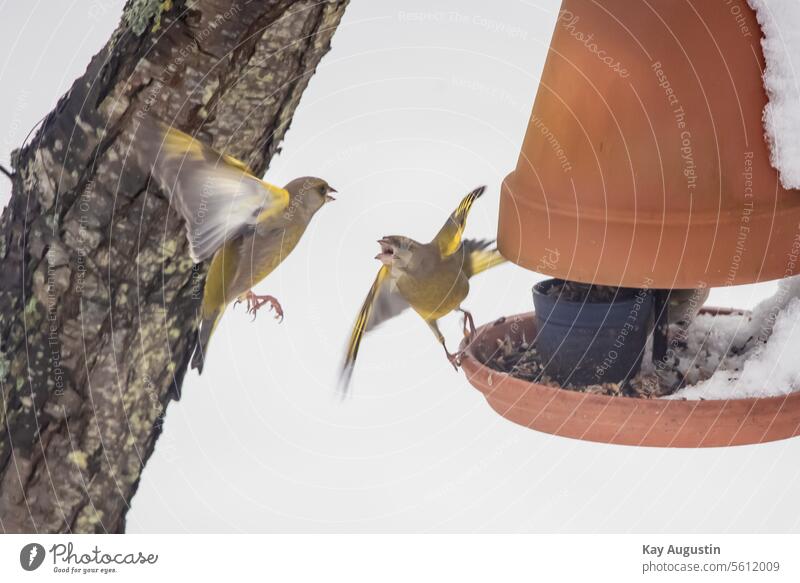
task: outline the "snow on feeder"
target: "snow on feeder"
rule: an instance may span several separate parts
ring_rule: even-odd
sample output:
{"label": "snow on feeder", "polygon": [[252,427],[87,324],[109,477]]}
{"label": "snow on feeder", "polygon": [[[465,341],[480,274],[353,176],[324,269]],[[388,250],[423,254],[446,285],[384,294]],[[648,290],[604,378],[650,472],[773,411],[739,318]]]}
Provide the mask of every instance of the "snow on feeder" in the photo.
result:
{"label": "snow on feeder", "polygon": [[[679,297],[690,321],[710,288],[794,277],[800,230],[800,192],[784,189],[767,141],[780,146],[779,135],[765,139],[762,115],[769,100],[761,78],[781,68],[781,61],[765,63],[758,18],[746,1],[712,2],[697,0],[564,0],[517,165],[502,185],[497,245],[505,257],[522,267],[557,278],[534,290],[537,313],[547,296],[541,291],[554,285],[589,288],[585,295],[550,300],[546,314],[514,316],[483,327],[468,349],[463,365],[469,379],[503,417],[535,429],[581,439],[636,445],[697,447],[758,443],[800,435],[800,392],[768,397],[730,398],[718,392],[712,400],[686,399],[688,385],[744,374],[745,356],[776,359],[779,351],[762,349],[800,286],[784,279],[783,294],[751,318],[746,314],[707,309],[689,326],[666,328],[681,316],[670,312],[670,298]],[[616,349],[603,339],[612,327],[622,327],[638,293],[650,321],[638,312],[623,338],[616,329]],[[786,3],[751,0],[766,26]],[[664,386],[670,371],[679,380]]]}

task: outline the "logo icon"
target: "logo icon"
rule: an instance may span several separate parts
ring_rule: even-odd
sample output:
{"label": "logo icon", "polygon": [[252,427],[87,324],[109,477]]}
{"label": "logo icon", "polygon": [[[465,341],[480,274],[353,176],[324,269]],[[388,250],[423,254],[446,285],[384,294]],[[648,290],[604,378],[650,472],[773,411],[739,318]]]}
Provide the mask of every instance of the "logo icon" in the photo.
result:
{"label": "logo icon", "polygon": [[35,543],[29,543],[23,547],[20,553],[20,563],[23,569],[27,571],[33,571],[40,567],[45,558],[45,549],[41,544]]}

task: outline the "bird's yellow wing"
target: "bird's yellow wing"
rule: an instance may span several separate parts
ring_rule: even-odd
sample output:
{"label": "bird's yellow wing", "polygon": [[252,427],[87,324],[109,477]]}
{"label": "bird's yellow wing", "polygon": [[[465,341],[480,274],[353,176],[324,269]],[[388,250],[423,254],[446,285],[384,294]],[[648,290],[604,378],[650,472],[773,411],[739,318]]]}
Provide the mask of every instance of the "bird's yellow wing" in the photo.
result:
{"label": "bird's yellow wing", "polygon": [[441,255],[444,257],[451,255],[457,251],[461,243],[463,233],[466,225],[466,221],[469,211],[476,200],[482,195],[485,190],[486,186],[481,186],[472,191],[464,197],[456,209],[450,216],[445,224],[434,238],[434,242],[438,245]]}
{"label": "bird's yellow wing", "polygon": [[350,336],[345,357],[340,376],[339,385],[341,392],[345,395],[351,378],[361,341],[365,333],[373,329],[383,322],[399,314],[409,306],[392,283],[390,270],[387,266],[383,266],[378,273],[363,303]]}
{"label": "bird's yellow wing", "polygon": [[462,247],[465,254],[464,270],[468,277],[471,277],[489,269],[506,261],[496,248],[491,248],[495,241],[490,240],[464,239]]}
{"label": "bird's yellow wing", "polygon": [[231,156],[220,153],[185,133],[161,123],[148,120],[139,127],[136,135],[137,149],[145,159],[148,168],[170,198],[170,202],[184,218],[192,258],[199,262],[211,256],[229,240],[251,229],[258,223],[283,211],[289,203],[289,193],[284,189],[267,183],[255,177],[243,162]]}

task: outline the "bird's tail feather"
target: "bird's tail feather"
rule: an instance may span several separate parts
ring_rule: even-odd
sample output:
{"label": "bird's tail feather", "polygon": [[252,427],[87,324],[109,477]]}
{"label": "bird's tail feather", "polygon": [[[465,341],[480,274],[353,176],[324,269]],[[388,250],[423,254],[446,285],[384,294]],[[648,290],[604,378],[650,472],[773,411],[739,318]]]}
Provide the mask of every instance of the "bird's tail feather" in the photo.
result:
{"label": "bird's tail feather", "polygon": [[495,248],[494,250],[477,252],[471,256],[471,272],[473,276],[505,262],[506,260]]}
{"label": "bird's tail feather", "polygon": [[484,240],[466,239],[463,243],[468,259],[467,271],[470,277],[503,263],[506,261],[496,248],[488,248],[494,244],[494,240]]}
{"label": "bird's tail feather", "polygon": [[217,311],[209,317],[202,320],[200,324],[197,341],[191,363],[191,367],[197,370],[199,375],[202,373],[210,339],[219,321],[222,311]]}

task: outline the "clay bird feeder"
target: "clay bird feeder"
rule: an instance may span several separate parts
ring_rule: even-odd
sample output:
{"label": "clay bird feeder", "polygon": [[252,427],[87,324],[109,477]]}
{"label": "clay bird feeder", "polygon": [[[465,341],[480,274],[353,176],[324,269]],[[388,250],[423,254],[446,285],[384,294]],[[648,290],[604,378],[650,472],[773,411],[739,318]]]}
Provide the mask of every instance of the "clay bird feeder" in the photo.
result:
{"label": "clay bird feeder", "polygon": [[[758,21],[745,0],[710,2],[703,0],[563,0],[517,166],[502,184],[498,233],[498,248],[507,259],[525,268],[563,281],[644,291],[655,299],[656,329],[663,323],[664,292],[759,282],[794,275],[786,262],[800,223],[800,192],[784,190],[771,162],[761,117],[768,98],[761,79],[765,64]],[[710,401],[674,401],[588,394],[513,378],[484,365],[499,338],[530,339],[542,334],[542,319],[528,314],[485,326],[464,359],[464,372],[495,410],[512,421],[537,430],[577,438],[621,444],[695,447],[758,443],[800,434],[800,396]],[[642,322],[625,350],[642,351]],[[570,346],[593,343],[578,334]],[[636,354],[629,367],[638,367]],[[603,320],[593,330],[603,330]]]}

